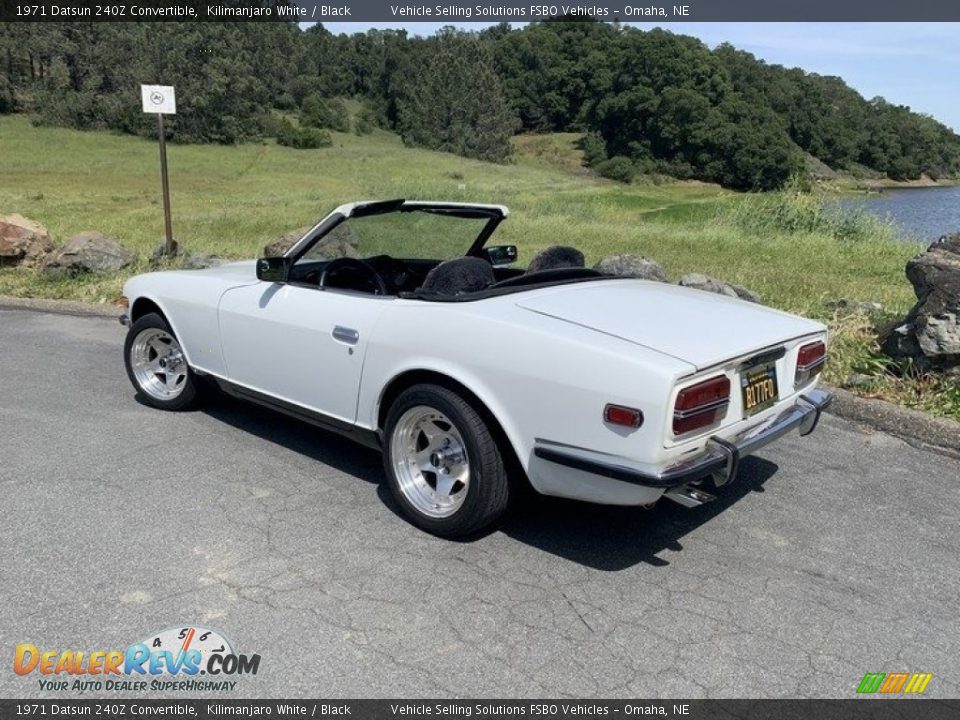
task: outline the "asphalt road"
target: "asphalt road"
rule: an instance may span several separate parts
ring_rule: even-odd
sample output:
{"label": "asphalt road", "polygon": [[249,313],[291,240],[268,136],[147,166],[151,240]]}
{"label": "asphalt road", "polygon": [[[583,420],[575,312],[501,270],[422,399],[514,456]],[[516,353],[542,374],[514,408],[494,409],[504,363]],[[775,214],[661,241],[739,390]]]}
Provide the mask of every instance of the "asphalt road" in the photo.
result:
{"label": "asphalt road", "polygon": [[281,416],[224,398],[197,412],[170,415],[139,405],[125,375],[120,352],[124,329],[112,320],[0,310],[0,655],[0,697],[42,696],[35,673],[22,678],[10,671],[14,645],[28,641],[48,649],[122,649],[160,629],[194,623],[219,629],[240,652],[261,654],[260,673],[239,679],[232,697],[333,696],[851,697],[864,672],[933,672],[927,696],[960,696],[960,463],[828,416],[811,439],[790,437],[743,464],[743,477],[711,505],[692,511],[665,502],[652,511],[598,507],[544,498],[526,500],[499,529],[470,542],[447,542],[424,535],[401,520],[382,486],[378,455]]}

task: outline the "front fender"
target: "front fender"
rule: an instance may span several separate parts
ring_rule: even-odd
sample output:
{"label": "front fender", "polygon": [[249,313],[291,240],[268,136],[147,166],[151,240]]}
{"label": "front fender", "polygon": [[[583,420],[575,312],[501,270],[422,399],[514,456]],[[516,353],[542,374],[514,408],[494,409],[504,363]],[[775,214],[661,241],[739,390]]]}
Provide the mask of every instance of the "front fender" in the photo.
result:
{"label": "front fender", "polygon": [[221,347],[217,310],[219,299],[227,288],[225,283],[214,282],[194,271],[172,271],[143,274],[130,279],[124,286],[124,294],[130,302],[131,309],[140,298],[150,300],[160,309],[179,341],[189,364],[195,370],[226,377],[227,368]]}

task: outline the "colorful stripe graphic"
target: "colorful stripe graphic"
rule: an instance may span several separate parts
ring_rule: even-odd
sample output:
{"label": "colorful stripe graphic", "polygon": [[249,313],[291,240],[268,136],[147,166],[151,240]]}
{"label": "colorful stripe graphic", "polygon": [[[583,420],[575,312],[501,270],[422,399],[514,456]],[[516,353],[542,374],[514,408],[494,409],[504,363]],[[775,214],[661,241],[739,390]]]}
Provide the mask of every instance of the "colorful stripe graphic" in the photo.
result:
{"label": "colorful stripe graphic", "polygon": [[904,690],[905,693],[923,693],[933,676],[931,673],[914,673],[908,681]]}
{"label": "colorful stripe graphic", "polygon": [[922,694],[933,677],[932,673],[914,673],[901,672],[897,673],[866,673],[855,691],[859,694],[897,694],[902,692],[908,694]]}

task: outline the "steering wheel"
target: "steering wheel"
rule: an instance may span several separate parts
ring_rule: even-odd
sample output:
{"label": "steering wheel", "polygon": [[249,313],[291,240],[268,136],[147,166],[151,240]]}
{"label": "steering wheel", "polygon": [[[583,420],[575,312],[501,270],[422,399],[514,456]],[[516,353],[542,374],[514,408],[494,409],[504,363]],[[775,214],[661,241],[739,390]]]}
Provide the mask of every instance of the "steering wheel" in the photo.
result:
{"label": "steering wheel", "polygon": [[321,274],[318,285],[320,289],[324,288],[329,277],[332,273],[340,269],[351,268],[366,273],[376,284],[376,294],[381,295],[389,295],[387,286],[384,280],[374,267],[362,259],[346,257],[342,257],[330,261],[324,268]]}

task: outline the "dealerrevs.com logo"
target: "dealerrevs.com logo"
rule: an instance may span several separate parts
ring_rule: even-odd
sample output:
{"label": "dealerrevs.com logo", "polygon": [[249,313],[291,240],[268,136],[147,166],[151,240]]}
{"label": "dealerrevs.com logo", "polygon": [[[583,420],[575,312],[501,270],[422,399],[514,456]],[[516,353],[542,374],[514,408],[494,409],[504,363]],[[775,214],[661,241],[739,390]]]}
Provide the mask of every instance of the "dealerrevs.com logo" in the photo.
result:
{"label": "dealerrevs.com logo", "polygon": [[53,692],[154,691],[233,691],[237,684],[236,676],[258,673],[261,658],[259,654],[237,654],[228,640],[216,631],[196,626],[167,629],[151,635],[144,641],[132,644],[125,650],[110,650],[42,649],[31,643],[17,644],[14,653],[14,671],[21,676],[36,675],[40,690]]}

